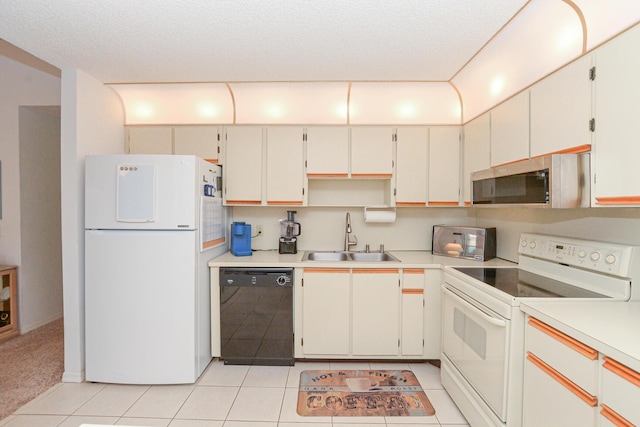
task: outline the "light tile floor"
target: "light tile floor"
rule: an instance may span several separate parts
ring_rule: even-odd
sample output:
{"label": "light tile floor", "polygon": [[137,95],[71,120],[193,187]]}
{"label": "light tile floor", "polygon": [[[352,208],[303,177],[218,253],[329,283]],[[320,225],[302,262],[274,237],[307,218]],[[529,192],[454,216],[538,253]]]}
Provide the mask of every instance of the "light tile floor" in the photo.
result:
{"label": "light tile floor", "polygon": [[[427,363],[369,363],[297,362],[294,367],[227,366],[216,360],[211,363],[196,384],[155,386],[120,385],[89,383],[60,383],[36,398],[0,422],[0,427],[77,427],[83,424],[171,427],[347,427],[380,426],[405,427],[428,426],[468,426],[466,421],[441,385],[439,368]],[[295,412],[300,371],[320,369],[409,369],[413,371],[436,410],[435,416],[427,417],[301,417]]]}

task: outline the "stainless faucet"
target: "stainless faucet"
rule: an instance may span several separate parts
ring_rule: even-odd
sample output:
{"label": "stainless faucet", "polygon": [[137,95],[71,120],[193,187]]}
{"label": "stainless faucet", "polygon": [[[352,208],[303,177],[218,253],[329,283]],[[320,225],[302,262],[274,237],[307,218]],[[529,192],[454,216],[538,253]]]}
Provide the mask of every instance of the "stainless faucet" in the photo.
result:
{"label": "stainless faucet", "polygon": [[353,246],[357,245],[358,241],[357,240],[357,236],[353,236],[355,240],[356,241],[351,241],[349,237],[349,236],[352,232],[351,223],[350,213],[348,211],[346,214],[346,227],[345,234],[344,247],[344,251],[349,251],[350,247]]}

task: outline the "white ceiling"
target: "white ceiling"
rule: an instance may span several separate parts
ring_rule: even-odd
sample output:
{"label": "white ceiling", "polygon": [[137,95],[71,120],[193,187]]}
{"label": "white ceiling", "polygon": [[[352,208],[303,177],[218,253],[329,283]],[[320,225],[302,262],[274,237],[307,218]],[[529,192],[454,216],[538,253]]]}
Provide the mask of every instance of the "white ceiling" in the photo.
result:
{"label": "white ceiling", "polygon": [[105,83],[132,82],[205,82],[285,81],[449,81],[466,62],[526,4],[526,0],[137,0],[1,0],[0,5],[0,37],[61,69],[79,69]]}

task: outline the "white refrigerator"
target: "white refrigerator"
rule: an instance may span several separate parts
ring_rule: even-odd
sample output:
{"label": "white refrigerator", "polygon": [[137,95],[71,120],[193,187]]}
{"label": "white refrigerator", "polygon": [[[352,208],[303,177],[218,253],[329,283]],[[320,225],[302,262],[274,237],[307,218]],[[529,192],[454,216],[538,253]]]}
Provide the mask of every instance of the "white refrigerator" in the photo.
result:
{"label": "white refrigerator", "polygon": [[228,250],[227,221],[220,190],[221,168],[194,156],[170,155],[93,155],[86,158],[85,189],[85,318],[86,380],[98,382],[132,384],[169,384],[194,383],[211,360],[210,291],[208,261]]}

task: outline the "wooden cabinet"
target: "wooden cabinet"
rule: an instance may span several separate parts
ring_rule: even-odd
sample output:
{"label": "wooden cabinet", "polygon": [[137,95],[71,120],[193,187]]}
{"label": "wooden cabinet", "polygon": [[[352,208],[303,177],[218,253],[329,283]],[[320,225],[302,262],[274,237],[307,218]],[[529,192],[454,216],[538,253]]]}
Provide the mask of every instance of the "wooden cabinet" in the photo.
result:
{"label": "wooden cabinet", "polygon": [[386,127],[351,127],[351,168],[350,172],[352,178],[382,178],[391,179],[393,172],[393,149],[394,129]]}
{"label": "wooden cabinet", "polygon": [[460,127],[455,126],[444,126],[442,127],[431,127],[429,131],[430,135],[429,142],[428,202],[429,206],[458,206],[460,197]]}
{"label": "wooden cabinet", "polygon": [[523,386],[523,426],[595,426],[597,422],[598,386],[598,351],[534,318],[529,316],[525,333],[525,347],[526,355]]}
{"label": "wooden cabinet", "polygon": [[396,206],[426,206],[428,194],[428,170],[429,148],[429,127],[398,127],[396,133]]}
{"label": "wooden cabinet", "polygon": [[130,154],[173,154],[173,128],[169,126],[129,126],[126,131],[127,145],[127,152]]}
{"label": "wooden cabinet", "polygon": [[14,266],[0,266],[0,343],[18,335],[19,336],[18,321],[17,286],[17,268]]}
{"label": "wooden cabinet", "polygon": [[262,205],[263,147],[263,131],[262,127],[241,126],[225,127],[225,157],[223,173],[224,195],[224,204],[229,205]]}
{"label": "wooden cabinet", "polygon": [[592,66],[592,57],[587,55],[572,63],[533,86],[530,90],[530,113],[531,127],[530,156],[535,157],[552,153],[586,152],[591,150],[591,133],[589,123],[592,117],[592,81],[590,77],[590,70]]}
{"label": "wooden cabinet", "polygon": [[353,288],[352,317],[352,355],[357,356],[394,356],[398,354],[399,340],[399,290],[400,282],[398,269],[353,269],[352,284]]}
{"label": "wooden cabinet", "polygon": [[351,314],[350,269],[313,268],[304,268],[302,291],[303,295],[302,310],[302,347],[305,355],[328,356],[348,356],[350,352],[350,320]]}
{"label": "wooden cabinet", "polygon": [[496,107],[491,112],[491,166],[495,166],[530,158],[529,145],[529,91],[527,90],[518,94]]}
{"label": "wooden cabinet", "polygon": [[465,205],[471,205],[471,173],[489,168],[491,165],[490,153],[491,149],[491,113],[488,112],[475,119],[465,125],[463,131],[464,135],[463,142],[463,181],[462,185],[463,193],[462,199]]}
{"label": "wooden cabinet", "polygon": [[640,48],[640,26],[636,26],[594,51],[594,59],[596,68],[595,89],[595,126],[593,154],[593,179],[592,184],[593,206],[640,206],[640,169],[637,161],[640,157],[640,142],[636,126],[638,118],[638,102],[640,98],[640,57],[637,53]]}
{"label": "wooden cabinet", "polygon": [[304,147],[303,143],[304,129],[300,127],[268,127],[266,131],[266,199],[268,205],[300,206],[304,204],[305,195],[304,156]]}
{"label": "wooden cabinet", "polygon": [[162,154],[195,155],[212,163],[220,163],[219,148],[219,131],[218,126],[128,126],[126,131],[127,145],[127,152],[131,154]]}
{"label": "wooden cabinet", "polygon": [[308,127],[306,130],[306,148],[307,152],[306,159],[307,174],[309,178],[321,178],[332,177],[347,178],[349,173],[349,128],[345,127]]}

